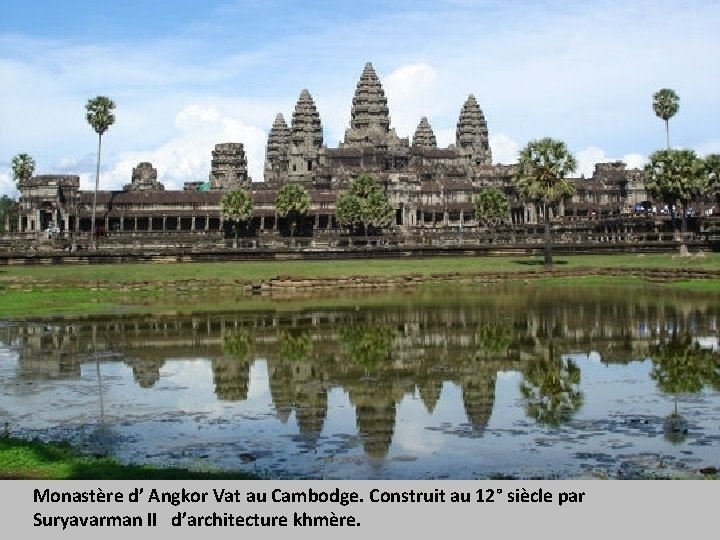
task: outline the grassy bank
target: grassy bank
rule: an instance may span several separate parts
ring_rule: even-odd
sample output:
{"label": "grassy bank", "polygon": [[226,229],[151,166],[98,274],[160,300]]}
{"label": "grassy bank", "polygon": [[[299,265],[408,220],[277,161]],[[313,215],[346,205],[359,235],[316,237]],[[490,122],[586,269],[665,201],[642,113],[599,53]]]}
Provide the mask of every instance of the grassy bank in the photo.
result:
{"label": "grassy bank", "polygon": [[77,453],[69,445],[44,443],[39,441],[29,441],[8,437],[0,437],[0,479],[60,479],[64,480],[81,479],[103,480],[156,479],[170,480],[177,479],[257,479],[257,477],[241,472],[192,471],[187,469],[159,468],[148,466],[128,466],[120,464],[113,459],[83,456]]}
{"label": "grassy bank", "polygon": [[[93,281],[110,281],[118,283],[130,283],[139,281],[214,280],[261,280],[280,275],[298,277],[333,277],[351,275],[384,276],[396,276],[414,273],[425,275],[450,272],[468,273],[481,272],[508,272],[542,268],[542,259],[538,257],[469,257],[406,258],[400,259],[364,259],[321,261],[254,261],[199,263],[138,263],[81,265],[17,266],[0,266],[0,285],[12,281],[31,282],[41,280],[49,280],[62,284],[89,283]],[[675,269],[682,268],[720,269],[720,253],[711,253],[701,257],[677,257],[670,254],[626,255],[584,255],[555,257],[555,263],[558,268],[622,268],[626,267]]]}
{"label": "grassy bank", "polygon": [[[439,257],[424,259],[395,259],[319,261],[256,261],[208,263],[125,264],[103,265],[12,266],[0,267],[0,318],[8,318],[190,312],[195,311],[273,309],[273,301],[245,295],[242,286],[267,281],[278,276],[293,278],[335,278],[345,276],[383,277],[424,276],[427,285],[432,285],[433,275],[452,274],[459,277],[472,274],[506,274],[512,279],[513,274],[543,271],[542,260],[537,257]],[[659,269],[671,272],[687,269],[717,271],[720,267],[720,254],[708,254],[703,257],[676,257],[670,254],[616,255],[562,256],[555,259],[556,269],[564,271],[578,269],[588,277],[554,277],[544,273],[546,283],[586,285],[640,285],[644,280],[620,276],[592,276],[594,269]],[[674,282],[670,286],[720,294],[720,279],[698,279]]]}

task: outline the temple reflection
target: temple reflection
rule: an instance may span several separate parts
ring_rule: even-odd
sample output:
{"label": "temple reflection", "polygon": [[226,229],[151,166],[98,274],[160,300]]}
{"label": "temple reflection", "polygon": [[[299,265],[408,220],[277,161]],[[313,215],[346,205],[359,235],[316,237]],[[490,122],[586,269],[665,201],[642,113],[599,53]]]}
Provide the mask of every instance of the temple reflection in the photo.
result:
{"label": "temple reflection", "polygon": [[82,364],[97,359],[101,362],[122,362],[130,368],[139,387],[149,389],[158,386],[163,367],[168,360],[201,359],[209,361],[216,398],[227,403],[248,400],[251,367],[261,358],[267,367],[268,386],[276,417],[284,423],[294,416],[303,444],[312,449],[318,444],[328,416],[328,393],[334,388],[342,388],[354,408],[358,435],[367,456],[383,460],[392,445],[398,405],[407,396],[418,396],[427,412],[433,414],[446,382],[458,386],[470,433],[479,437],[485,432],[494,410],[496,382],[500,372],[518,372],[522,378],[521,392],[529,419],[553,427],[569,421],[584,401],[577,388],[583,366],[565,355],[593,351],[606,363],[653,359],[653,376],[663,392],[697,391],[697,381],[717,389],[720,371],[717,348],[699,345],[717,337],[720,308],[713,300],[686,302],[680,297],[660,299],[631,289],[615,296],[602,293],[580,300],[565,290],[539,288],[509,294],[476,296],[443,306],[409,304],[379,309],[320,309],[297,312],[278,312],[100,319],[52,324],[18,324],[0,327],[0,343],[18,352],[17,378],[25,381],[80,378]]}

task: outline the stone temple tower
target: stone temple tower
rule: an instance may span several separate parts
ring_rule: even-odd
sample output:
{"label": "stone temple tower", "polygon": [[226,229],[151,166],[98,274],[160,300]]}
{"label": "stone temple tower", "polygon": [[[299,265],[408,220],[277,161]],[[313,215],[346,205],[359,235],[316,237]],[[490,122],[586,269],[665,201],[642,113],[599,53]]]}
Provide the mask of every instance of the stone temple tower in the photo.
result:
{"label": "stone temple tower", "polygon": [[377,148],[390,148],[399,146],[403,143],[398,137],[394,129],[390,129],[390,118],[387,102],[382,85],[371,63],[367,62],[356,88],[352,103],[350,129],[346,130],[344,141],[341,146],[347,147],[370,146]]}
{"label": "stone temple tower", "polygon": [[279,181],[285,177],[287,173],[289,164],[290,130],[286,123],[282,113],[278,113],[274,121],[268,137],[266,148],[266,155],[264,171],[264,178],[266,182],[275,181]]}
{"label": "stone temple tower", "polygon": [[432,129],[426,117],[422,117],[413,137],[412,147],[429,148],[437,148],[437,143],[436,138]]}
{"label": "stone temple tower", "polygon": [[158,173],[156,168],[154,168],[150,162],[142,162],[132,169],[131,183],[127,184],[122,188],[126,191],[137,191],[160,190],[164,190],[163,184],[157,180]]}
{"label": "stone temple tower", "polygon": [[323,143],[322,127],[320,117],[312,97],[307,89],[303,89],[296,104],[292,118],[290,134],[290,145],[288,155],[289,164],[288,177],[294,180],[309,179],[313,177],[319,163],[319,156]]}
{"label": "stone temple tower", "polygon": [[212,189],[221,189],[226,190],[235,189],[240,187],[249,188],[251,184],[251,180],[248,175],[247,170],[247,161],[243,144],[241,143],[221,143],[216,145],[212,152],[211,169],[209,180]]}
{"label": "stone temple tower", "polygon": [[456,146],[459,154],[469,160],[472,165],[488,164],[492,164],[492,157],[489,142],[487,124],[484,115],[475,98],[471,93],[462,108],[457,125],[456,136]]}

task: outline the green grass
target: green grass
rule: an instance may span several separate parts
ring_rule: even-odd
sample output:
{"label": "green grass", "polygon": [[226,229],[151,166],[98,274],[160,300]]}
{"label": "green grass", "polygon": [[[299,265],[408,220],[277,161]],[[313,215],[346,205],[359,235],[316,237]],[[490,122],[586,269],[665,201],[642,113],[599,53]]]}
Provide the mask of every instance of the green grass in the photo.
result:
{"label": "green grass", "polygon": [[[544,268],[540,257],[468,257],[311,261],[254,261],[207,263],[125,264],[33,266],[28,267],[8,266],[0,268],[0,318],[65,317],[98,315],[163,314],[221,311],[241,311],[285,308],[336,306],[340,303],[358,304],[357,298],[348,293],[334,298],[331,293],[318,294],[312,299],[285,301],[244,295],[240,285],[270,279],[277,276],[328,278],[346,276],[392,277],[413,274],[427,276],[451,273],[465,274],[540,271]],[[557,269],[589,269],[588,277],[556,277],[543,279],[544,284],[579,285],[639,286],[648,283],[640,278],[616,276],[591,276],[593,268],[720,269],[720,254],[708,254],[704,257],[679,258],[666,253],[646,255],[596,255],[555,257]],[[659,286],[692,291],[720,293],[720,281],[712,278],[664,283]],[[376,295],[362,292],[362,305],[370,305]],[[199,290],[177,290],[183,284],[191,284]],[[377,302],[388,302],[387,296]],[[425,286],[433,286],[431,279]]]}
{"label": "green grass", "polygon": [[129,466],[120,464],[113,459],[83,456],[74,451],[69,445],[36,441],[29,441],[8,437],[0,437],[0,479],[84,479],[101,480],[105,479],[126,480],[162,479],[166,480],[181,479],[257,479],[257,476],[238,471],[198,471],[176,468],[163,468],[148,466]]}
{"label": "green grass", "polygon": [[[257,261],[194,263],[138,263],[75,265],[11,266],[0,267],[0,283],[11,281],[31,282],[45,280],[61,283],[91,283],[95,281],[109,281],[115,283],[126,283],[148,281],[204,280],[260,280],[282,275],[301,277],[327,277],[351,275],[384,276],[394,276],[415,273],[426,275],[434,273],[457,272],[463,273],[509,271],[523,271],[542,268],[542,259],[538,257],[468,257],[405,258],[399,259],[363,259],[319,261]],[[557,268],[614,267],[665,268],[720,268],[720,254],[712,253],[702,257],[681,258],[666,254],[630,255],[583,255],[554,257]]]}

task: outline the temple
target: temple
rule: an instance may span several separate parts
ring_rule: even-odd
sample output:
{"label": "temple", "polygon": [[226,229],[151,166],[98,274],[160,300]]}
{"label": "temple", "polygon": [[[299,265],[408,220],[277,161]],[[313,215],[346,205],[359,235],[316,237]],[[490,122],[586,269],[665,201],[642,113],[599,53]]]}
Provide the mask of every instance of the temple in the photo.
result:
{"label": "temple", "polygon": [[[475,96],[470,94],[460,108],[456,128],[455,143],[440,149],[429,118],[422,115],[412,138],[400,137],[392,126],[390,112],[382,84],[372,64],[366,63],[352,98],[349,126],[337,147],[325,146],[321,117],[309,89],[301,90],[288,124],[280,111],[272,123],[267,140],[263,181],[254,181],[249,175],[243,142],[226,142],[215,145],[207,181],[186,181],[183,190],[166,190],[156,169],[148,161],[137,164],[129,181],[121,190],[97,192],[97,229],[99,235],[136,234],[152,244],[158,233],[184,232],[217,237],[228,231],[220,210],[220,200],[226,191],[238,188],[248,189],[254,203],[253,215],[243,228],[243,236],[283,234],[285,224],[275,211],[276,192],[287,182],[301,183],[310,194],[311,206],[300,230],[303,236],[344,232],[336,220],[335,201],[357,175],[368,172],[382,184],[396,212],[391,228],[396,235],[430,231],[466,231],[481,230],[474,211],[474,195],[481,189],[492,186],[502,189],[512,206],[508,222],[518,225],[536,223],[539,219],[537,206],[518,197],[511,180],[516,166],[493,163],[486,118]],[[79,239],[90,234],[93,192],[80,190],[78,175],[39,175],[22,182],[17,232],[43,232],[49,227]],[[576,178],[576,196],[551,210],[555,216],[570,216],[577,219],[630,213],[635,204],[647,199],[642,170],[628,170],[623,162],[597,164],[593,178]]]}

